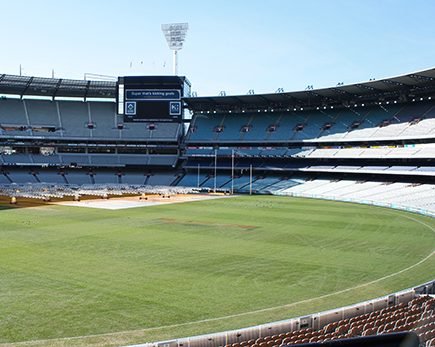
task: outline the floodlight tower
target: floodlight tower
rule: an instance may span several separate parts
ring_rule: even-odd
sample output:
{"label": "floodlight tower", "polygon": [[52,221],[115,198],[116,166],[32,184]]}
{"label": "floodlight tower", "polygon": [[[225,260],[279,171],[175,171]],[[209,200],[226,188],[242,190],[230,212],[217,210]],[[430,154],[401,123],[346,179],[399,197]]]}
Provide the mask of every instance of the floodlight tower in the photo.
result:
{"label": "floodlight tower", "polygon": [[177,52],[182,49],[188,28],[188,23],[175,23],[171,24],[162,24],[161,28],[164,34],[169,47],[173,52],[173,71],[174,75],[177,75],[178,69]]}

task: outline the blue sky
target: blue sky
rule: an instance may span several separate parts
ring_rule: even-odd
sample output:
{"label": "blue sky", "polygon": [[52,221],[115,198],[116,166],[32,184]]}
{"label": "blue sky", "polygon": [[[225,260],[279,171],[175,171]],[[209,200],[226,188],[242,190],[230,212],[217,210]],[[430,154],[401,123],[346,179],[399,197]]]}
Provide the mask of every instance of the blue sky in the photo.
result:
{"label": "blue sky", "polygon": [[350,83],[382,78],[435,67],[435,1],[429,0],[303,0],[223,0],[219,1],[173,0],[126,0],[122,1],[106,0],[37,0],[0,0],[2,43],[0,53],[0,73],[18,74],[20,64],[25,75],[50,77],[53,69],[56,77],[82,79],[85,73],[103,74],[112,76],[133,75],[157,75],[172,74],[172,57],[160,28],[163,23],[188,22],[190,27],[184,47],[179,56],[179,73],[189,78],[198,96],[215,95],[224,90],[228,94],[246,94],[251,88],[257,93],[273,92],[279,88],[289,91],[305,89],[308,84],[316,88],[334,86],[339,82]]}

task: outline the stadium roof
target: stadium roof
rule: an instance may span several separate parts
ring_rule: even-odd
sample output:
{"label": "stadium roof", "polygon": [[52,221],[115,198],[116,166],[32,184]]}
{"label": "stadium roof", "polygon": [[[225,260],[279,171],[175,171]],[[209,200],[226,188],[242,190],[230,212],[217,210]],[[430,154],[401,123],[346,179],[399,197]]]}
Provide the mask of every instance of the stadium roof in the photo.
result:
{"label": "stadium roof", "polygon": [[[226,96],[192,97],[184,99],[187,107],[193,111],[222,110],[236,110],[266,108],[299,108],[319,106],[349,105],[373,101],[388,100],[406,101],[418,96],[435,95],[435,68],[391,78],[384,79],[320,89],[310,89],[302,91],[265,94],[257,94]],[[22,96],[71,97],[84,98],[116,98],[116,81],[97,81],[61,79],[0,74],[0,94],[10,94]]]}
{"label": "stadium roof", "polygon": [[94,81],[80,80],[62,79],[35,77],[0,74],[0,94],[10,94],[22,96],[45,96],[54,98],[59,97],[95,98],[116,98],[116,82],[106,81]]}
{"label": "stadium roof", "polygon": [[348,106],[354,104],[358,104],[379,101],[406,101],[419,96],[435,95],[435,68],[396,77],[365,82],[320,89],[308,89],[303,91],[289,92],[283,92],[271,94],[250,94],[246,95],[185,98],[184,100],[189,109],[196,111],[219,110],[217,111],[233,110],[248,110],[262,107],[266,108],[305,108],[323,106]]}

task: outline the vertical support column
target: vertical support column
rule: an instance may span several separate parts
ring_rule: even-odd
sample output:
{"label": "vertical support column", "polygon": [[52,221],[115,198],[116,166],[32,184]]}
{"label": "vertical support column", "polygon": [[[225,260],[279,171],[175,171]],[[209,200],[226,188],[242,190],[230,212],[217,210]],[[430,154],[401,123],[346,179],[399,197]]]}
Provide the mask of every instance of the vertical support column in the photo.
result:
{"label": "vertical support column", "polygon": [[27,107],[26,100],[22,100],[23,102],[23,104],[24,112],[27,124],[26,124],[29,130],[30,130],[30,134],[33,135],[33,131],[31,126],[30,121],[29,115]]}
{"label": "vertical support column", "polygon": [[215,155],[214,172],[214,193],[216,193],[217,183],[217,149],[215,149]]}
{"label": "vertical support column", "polygon": [[62,138],[64,135],[64,131],[62,123],[60,108],[59,103],[58,101],[53,101],[56,103],[56,107],[58,119],[60,128],[60,133]]}
{"label": "vertical support column", "polygon": [[[88,118],[88,124],[93,124],[91,113],[91,109],[90,104],[91,103],[87,102]],[[88,129],[90,133],[90,137],[93,137],[93,128],[89,128],[88,126]]]}
{"label": "vertical support column", "polygon": [[234,149],[232,149],[232,161],[231,178],[231,195],[233,195],[234,191]]}
{"label": "vertical support column", "polygon": [[173,73],[176,77],[178,73],[178,57],[177,52],[179,51],[175,50],[173,52]]}
{"label": "vertical support column", "polygon": [[249,194],[252,195],[252,163],[250,166],[250,183]]}

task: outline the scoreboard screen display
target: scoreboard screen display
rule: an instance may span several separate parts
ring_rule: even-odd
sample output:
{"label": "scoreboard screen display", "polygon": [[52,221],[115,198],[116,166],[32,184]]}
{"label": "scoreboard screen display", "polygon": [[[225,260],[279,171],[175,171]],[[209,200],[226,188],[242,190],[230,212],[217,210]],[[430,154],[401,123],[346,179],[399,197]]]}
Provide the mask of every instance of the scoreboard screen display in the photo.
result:
{"label": "scoreboard screen display", "polygon": [[155,120],[172,120],[170,119],[181,120],[183,113],[182,97],[190,95],[190,85],[188,81],[185,77],[173,76],[130,76],[128,77],[118,77],[118,91],[117,96],[118,110],[118,114],[124,115],[124,122],[141,122]]}

